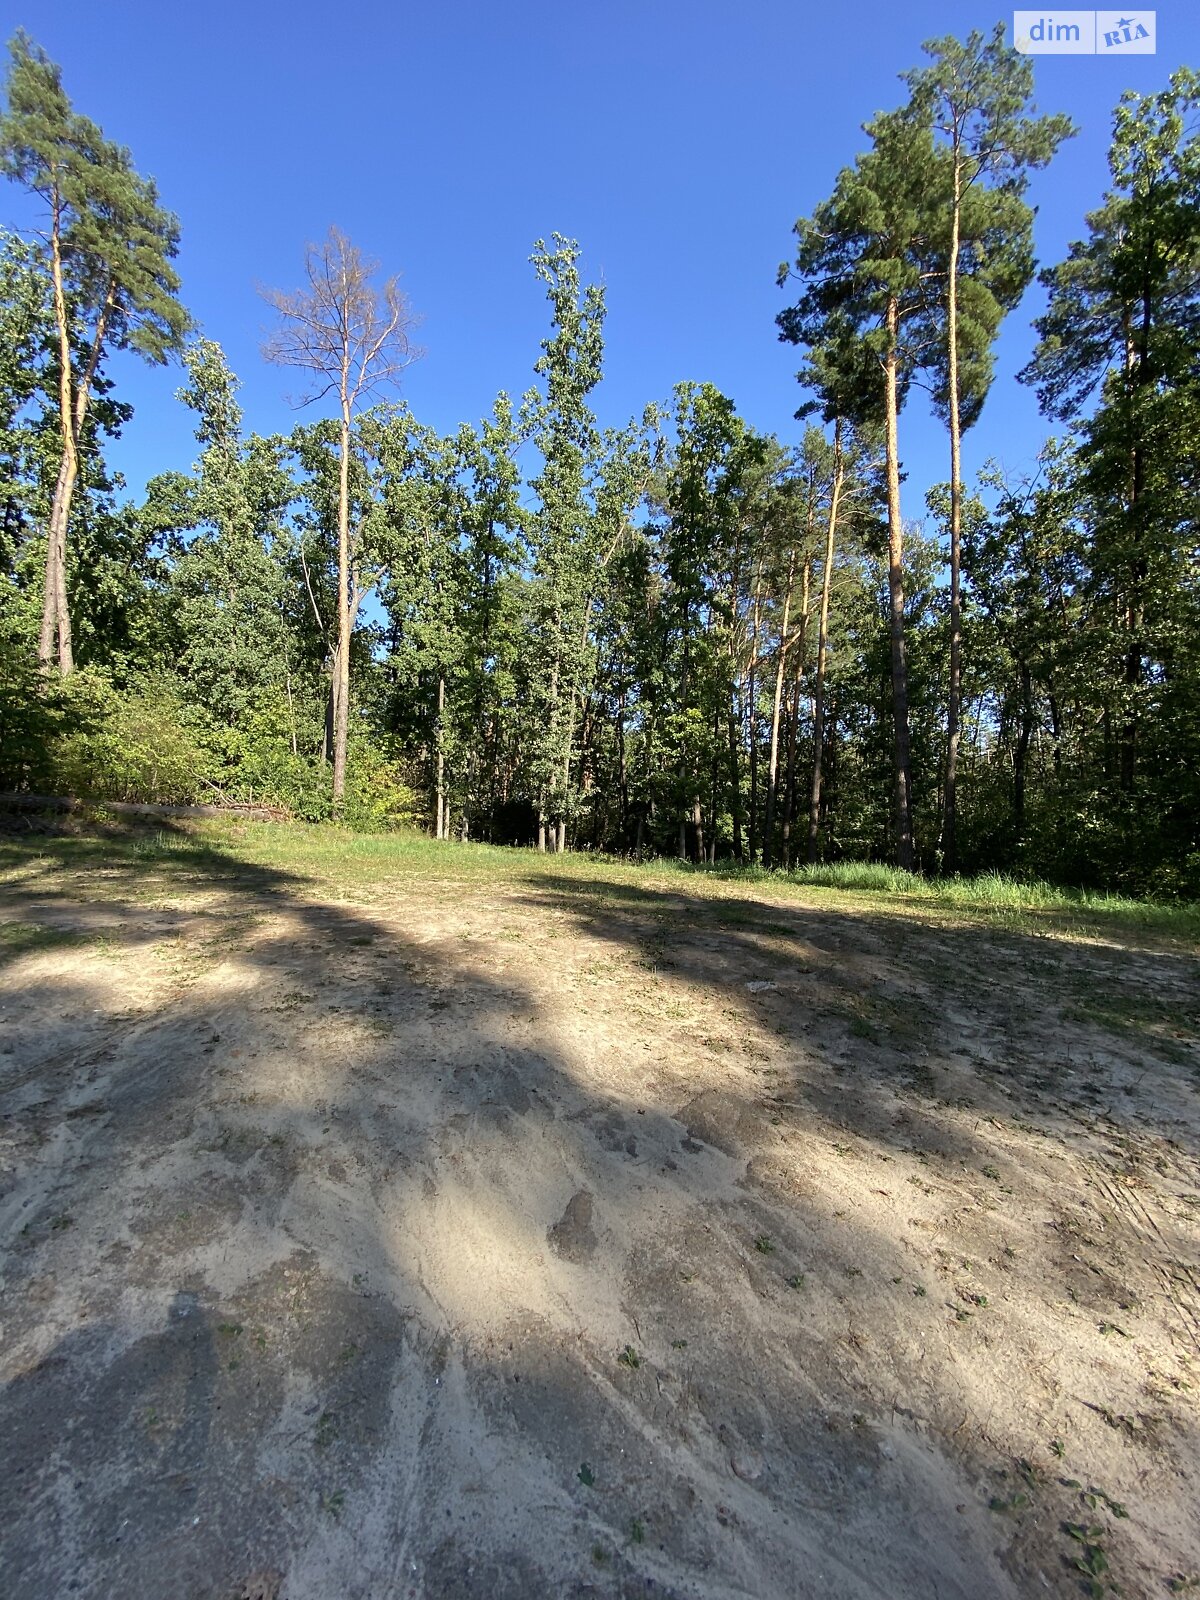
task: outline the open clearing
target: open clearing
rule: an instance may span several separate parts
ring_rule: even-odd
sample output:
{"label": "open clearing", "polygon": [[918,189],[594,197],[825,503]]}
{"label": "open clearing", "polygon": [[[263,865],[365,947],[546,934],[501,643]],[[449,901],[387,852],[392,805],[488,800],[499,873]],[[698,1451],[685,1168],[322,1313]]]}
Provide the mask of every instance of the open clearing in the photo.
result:
{"label": "open clearing", "polygon": [[0,1453],[6,1488],[0,1592],[14,1600],[120,1596],[124,1600],[381,1600],[385,1597],[938,1597],[1180,1593],[1200,1570],[1200,960],[1180,927],[1048,910],[1021,914],[643,867],[228,824],[158,837],[115,829],[5,842],[0,981]]}

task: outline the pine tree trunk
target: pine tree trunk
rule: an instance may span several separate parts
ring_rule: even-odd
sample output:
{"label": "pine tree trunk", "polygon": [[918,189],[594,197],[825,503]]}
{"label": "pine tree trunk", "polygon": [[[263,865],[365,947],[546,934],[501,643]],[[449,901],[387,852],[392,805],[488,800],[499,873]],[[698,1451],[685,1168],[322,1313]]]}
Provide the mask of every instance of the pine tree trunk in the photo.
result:
{"label": "pine tree trunk", "polygon": [[828,625],[837,520],[844,473],[842,451],[842,420],[836,418],[834,435],[834,473],[827,524],[818,633],[818,646],[814,695],[814,752],[809,812],[809,827],[807,857],[810,864],[815,864],[818,858],[825,723],[824,693],[828,639]]}
{"label": "pine tree trunk", "polygon": [[950,502],[950,675],[947,724],[947,741],[942,832],[942,868],[949,874],[957,867],[957,782],[961,716],[962,674],[961,537],[962,504],[960,399],[957,336],[958,309],[957,282],[960,241],[961,188],[961,158],[956,139],[954,154],[953,195],[947,289],[948,408],[951,461]]}
{"label": "pine tree trunk", "polygon": [[795,549],[790,556],[778,651],[772,712],[771,733],[763,849],[763,866],[768,869],[772,866],[778,770],[779,736],[787,637],[790,613],[791,593],[794,579]]}
{"label": "pine tree trunk", "polygon": [[784,870],[789,871],[791,864],[791,829],[795,806],[795,782],[799,708],[801,684],[798,671],[793,686],[792,701],[788,721],[787,764],[787,775],[784,787],[785,793],[782,824],[781,861]]}
{"label": "pine tree trunk", "polygon": [[756,577],[754,589],[749,661],[747,714],[749,743],[750,791],[748,857],[751,864],[756,863],[758,851],[758,771],[759,765],[757,711],[757,658],[761,600],[760,575]]}
{"label": "pine tree trunk", "polygon": [[65,676],[73,670],[72,641],[65,580],[67,532],[73,495],[78,476],[78,438],[87,401],[85,391],[75,397],[69,319],[64,285],[61,246],[61,205],[57,190],[53,196],[50,241],[52,293],[59,350],[59,417],[62,453],[47,532],[47,550],[42,619],[38,647],[39,663],[48,670],[57,652],[60,673]]}
{"label": "pine tree trunk", "polygon": [[65,589],[66,531],[76,478],[76,456],[73,448],[64,448],[47,527],[47,547],[43,599],[43,609],[38,648],[39,661],[44,668],[49,668],[57,655],[60,672],[65,676],[73,670],[70,621]]}
{"label": "pine tree trunk", "polygon": [[903,547],[898,446],[898,352],[899,328],[898,307],[895,297],[889,297],[886,316],[887,342],[885,357],[886,467],[889,538],[889,608],[894,741],[895,831],[897,864],[903,869],[912,871],[914,860],[911,802],[911,776],[906,662],[904,632]]}

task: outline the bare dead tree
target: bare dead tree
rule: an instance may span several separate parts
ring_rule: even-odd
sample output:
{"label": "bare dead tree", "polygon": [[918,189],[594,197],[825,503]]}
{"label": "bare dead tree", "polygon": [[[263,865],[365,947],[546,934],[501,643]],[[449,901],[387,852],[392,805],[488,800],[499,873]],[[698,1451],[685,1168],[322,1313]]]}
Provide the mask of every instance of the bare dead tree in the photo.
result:
{"label": "bare dead tree", "polygon": [[324,242],[305,249],[305,285],[295,291],[261,290],[262,296],[278,315],[280,323],[264,344],[263,357],[274,364],[300,369],[311,375],[310,387],[298,403],[311,405],[332,394],[337,396],[340,416],[338,518],[337,636],[331,679],[333,722],[333,796],[335,815],[341,812],[345,794],[350,696],[350,645],[362,598],[359,559],[361,529],[351,528],[350,471],[352,422],[357,411],[396,386],[404,369],[422,353],[411,341],[417,320],[396,276],[376,284],[380,263],[364,256],[341,230],[332,226]]}

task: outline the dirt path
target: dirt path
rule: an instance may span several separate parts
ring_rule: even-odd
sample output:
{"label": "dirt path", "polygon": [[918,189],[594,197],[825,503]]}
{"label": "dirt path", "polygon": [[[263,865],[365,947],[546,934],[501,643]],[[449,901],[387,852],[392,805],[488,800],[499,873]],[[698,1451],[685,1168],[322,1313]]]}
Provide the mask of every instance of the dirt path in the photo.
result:
{"label": "dirt path", "polygon": [[390,881],[333,900],[317,885],[260,869],[73,877],[32,856],[6,887],[5,965],[0,970],[0,1455],[9,1492],[0,1552],[4,1596],[338,1600],[396,1597],[935,1597],[952,1600],[1110,1592],[1149,1597],[1200,1571],[1199,968],[1190,954],[1082,944],[706,886],[692,895],[636,875],[610,884],[553,872],[485,887]]}

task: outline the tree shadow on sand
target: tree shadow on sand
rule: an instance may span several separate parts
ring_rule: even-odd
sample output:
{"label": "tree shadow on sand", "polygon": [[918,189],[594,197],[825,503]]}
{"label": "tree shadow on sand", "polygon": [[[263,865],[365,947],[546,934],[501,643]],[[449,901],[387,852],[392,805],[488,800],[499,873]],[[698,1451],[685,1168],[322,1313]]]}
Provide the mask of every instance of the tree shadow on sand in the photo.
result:
{"label": "tree shadow on sand", "polygon": [[[80,938],[28,948],[7,970],[3,1002],[17,1044],[0,1069],[13,1176],[1,1198],[7,1386],[0,1398],[0,1457],[17,1465],[0,1563],[6,1593],[235,1598],[255,1580],[287,1597],[1015,1595],[1065,1558],[1057,1527],[1078,1494],[1057,1481],[1103,1469],[1113,1498],[1160,1457],[1082,1402],[1140,1424],[1128,1340],[1077,1403],[1055,1398],[1097,1358],[1055,1354],[1044,1277],[1083,1253],[1080,1284],[1093,1299],[1129,1292],[1157,1312],[1133,1260],[1113,1269],[1075,1235],[1045,1228],[1045,1193],[1005,1195],[1023,1123],[1046,1145],[1080,1141],[1067,1159],[1103,1166],[1118,1131],[1140,1150],[1148,1090],[1124,1096],[1112,1062],[1101,1108],[1062,1089],[1060,1062],[1027,1063],[1023,1017],[1003,974],[1047,955],[1046,941],[953,936],[965,992],[945,998],[935,976],[944,929],[633,886],[582,884],[534,870],[486,896],[434,897],[419,883],[361,904],[329,904],[323,884],[179,837],[152,848],[126,832],[96,844],[84,893],[78,871],[90,852],[46,845],[11,888],[17,920]],[[1151,1474],[1132,1552],[1184,1562],[1188,1533]],[[1164,1398],[1155,1449],[1195,1451]],[[1070,1458],[1058,1470],[1043,1447],[1071,1410]],[[1079,1293],[1068,1314],[1099,1341],[1092,1303]],[[996,1402],[1004,1385],[1019,1385],[1031,1414]],[[971,998],[973,969],[993,977],[986,1006]]]}

